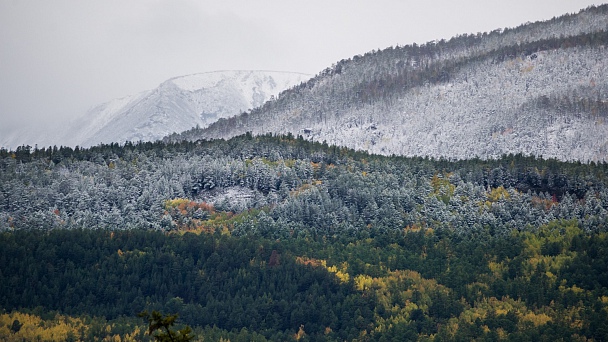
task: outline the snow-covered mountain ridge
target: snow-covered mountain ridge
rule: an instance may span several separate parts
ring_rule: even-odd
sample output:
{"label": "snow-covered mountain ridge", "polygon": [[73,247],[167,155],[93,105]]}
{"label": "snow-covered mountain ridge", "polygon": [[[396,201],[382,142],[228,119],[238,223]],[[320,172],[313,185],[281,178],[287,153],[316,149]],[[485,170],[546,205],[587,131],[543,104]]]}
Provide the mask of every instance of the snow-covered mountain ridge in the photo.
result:
{"label": "snow-covered mountain ridge", "polygon": [[270,71],[216,71],[171,78],[154,89],[110,101],[94,107],[82,116],[60,128],[50,129],[46,132],[19,132],[3,139],[0,143],[5,146],[16,147],[27,141],[29,145],[49,146],[56,145],[89,147],[101,143],[133,141],[153,141],[175,132],[181,132],[197,126],[204,128],[218,119],[233,116],[256,107],[277,96],[282,91],[306,81],[311,77],[303,73]]}
{"label": "snow-covered mountain ridge", "polygon": [[492,158],[508,153],[540,156],[565,160],[600,161],[608,160],[608,63],[605,57],[608,38],[608,4],[543,22],[526,24],[514,29],[497,30],[490,33],[459,36],[451,39],[374,51],[339,62],[305,83],[281,94],[279,98],[238,117],[220,120],[206,129],[191,130],[167,139],[227,138],[250,131],[254,134],[277,133],[299,134],[309,139],[389,155],[423,156],[463,159],[475,157]]}
{"label": "snow-covered mountain ridge", "polygon": [[265,71],[218,71],[171,78],[161,84],[155,89],[132,96],[114,100],[94,108],[81,118],[70,129],[67,135],[72,138],[67,144],[72,145],[89,146],[101,143],[133,141],[154,141],[174,132],[180,132],[196,126],[206,127],[218,119],[233,116],[261,105],[284,90],[307,80],[310,76],[300,73]]}

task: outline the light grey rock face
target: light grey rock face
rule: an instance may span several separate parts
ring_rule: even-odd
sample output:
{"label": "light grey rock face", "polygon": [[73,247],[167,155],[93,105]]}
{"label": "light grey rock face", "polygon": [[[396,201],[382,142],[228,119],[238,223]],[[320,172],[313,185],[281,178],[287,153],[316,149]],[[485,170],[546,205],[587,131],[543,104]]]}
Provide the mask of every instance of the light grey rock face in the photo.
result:
{"label": "light grey rock face", "polygon": [[222,71],[197,74],[173,78],[166,81],[155,89],[112,101],[95,107],[68,127],[62,139],[64,145],[87,147],[101,143],[133,141],[154,141],[172,133],[184,131],[196,126],[205,127],[219,119],[236,115],[261,105],[284,90],[307,80],[310,76],[298,73],[263,71]]}

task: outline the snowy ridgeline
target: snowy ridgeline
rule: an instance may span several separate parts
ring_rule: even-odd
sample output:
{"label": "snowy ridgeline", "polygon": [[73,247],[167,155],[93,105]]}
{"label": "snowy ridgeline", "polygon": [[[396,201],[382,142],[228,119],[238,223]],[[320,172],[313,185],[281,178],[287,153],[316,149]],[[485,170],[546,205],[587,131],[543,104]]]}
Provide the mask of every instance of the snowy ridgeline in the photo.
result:
{"label": "snowy ridgeline", "polygon": [[[425,46],[409,46],[373,52],[340,62],[304,84],[284,93],[276,100],[245,115],[217,122],[207,129],[183,133],[182,138],[193,140],[200,138],[227,138],[250,131],[255,134],[274,133],[289,133],[302,135],[308,139],[388,155],[445,157],[449,159],[494,158],[504,154],[519,153],[563,160],[604,161],[608,159],[608,78],[608,64],[605,58],[608,35],[605,30],[608,25],[608,5],[594,10],[501,32],[472,36],[462,36],[449,41],[429,43]],[[565,37],[564,30],[572,30],[571,35]],[[532,40],[536,34],[542,39],[552,40]]]}
{"label": "snowy ridgeline", "polygon": [[437,57],[445,59],[463,57],[482,54],[499,49],[505,46],[523,44],[541,40],[546,40],[564,37],[573,36],[606,30],[608,26],[606,15],[608,7],[604,6],[588,10],[584,10],[575,15],[566,15],[550,20],[532,23],[523,24],[518,27],[510,29],[498,29],[488,33],[480,33],[469,35],[459,36],[466,41],[459,43],[441,53]]}
{"label": "snowy ridgeline", "polygon": [[302,135],[308,139],[387,155],[426,156],[456,159],[477,157],[494,158],[504,154],[519,153],[563,160],[600,161],[608,159],[608,83],[605,45],[608,41],[608,4],[544,22],[526,24],[516,28],[475,35],[466,35],[426,44],[389,48],[338,62],[304,84],[282,93],[280,97],[246,114],[218,122],[203,130],[192,130],[169,139],[227,138],[250,131],[255,134],[276,133]]}

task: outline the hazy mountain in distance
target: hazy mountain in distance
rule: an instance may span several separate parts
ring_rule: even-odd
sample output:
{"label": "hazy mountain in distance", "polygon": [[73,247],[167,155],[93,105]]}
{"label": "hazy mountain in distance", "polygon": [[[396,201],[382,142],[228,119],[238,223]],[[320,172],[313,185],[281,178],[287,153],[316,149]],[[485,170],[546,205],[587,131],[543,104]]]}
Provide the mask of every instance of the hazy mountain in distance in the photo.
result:
{"label": "hazy mountain in distance", "polygon": [[154,141],[174,132],[180,132],[196,126],[205,127],[219,119],[233,116],[261,105],[284,90],[307,80],[309,75],[297,73],[265,71],[221,71],[196,74],[169,79],[155,89],[132,96],[111,101],[94,108],[73,125],[67,135],[75,138],[70,141],[71,145],[89,146],[101,143],[133,141]]}
{"label": "hazy mountain in distance", "polygon": [[230,117],[259,106],[284,90],[306,81],[311,75],[291,72],[259,71],[218,71],[171,78],[154,89],[104,103],[93,108],[82,116],[60,129],[55,128],[46,132],[30,132],[26,130],[12,134],[1,139],[0,144],[13,148],[23,144],[45,146],[56,145],[88,147],[102,143],[133,141],[154,141],[174,132],[180,132],[198,126],[203,128],[221,118]]}
{"label": "hazy mountain in distance", "polygon": [[458,36],[451,39],[384,49],[340,61],[303,84],[281,94],[279,98],[238,117],[222,119],[205,129],[194,129],[166,139],[227,138],[247,132],[255,134],[290,133],[314,140],[387,155],[424,156],[453,159],[492,158],[508,153],[541,156],[565,160],[598,161],[608,159],[608,62],[606,45],[608,41],[608,4],[548,20],[490,32]]}

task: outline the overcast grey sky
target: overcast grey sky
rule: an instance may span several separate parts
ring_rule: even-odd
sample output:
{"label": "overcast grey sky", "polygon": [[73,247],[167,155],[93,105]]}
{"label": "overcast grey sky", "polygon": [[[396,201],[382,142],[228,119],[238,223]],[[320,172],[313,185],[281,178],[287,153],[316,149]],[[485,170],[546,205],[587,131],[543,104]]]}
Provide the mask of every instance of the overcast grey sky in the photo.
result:
{"label": "overcast grey sky", "polygon": [[339,60],[376,49],[453,37],[458,34],[490,31],[497,28],[513,27],[528,21],[544,20],[567,13],[574,13],[592,4],[599,5],[603,1],[567,0],[400,0],[239,0],[205,1],[183,0],[110,0],[89,1],[75,0],[0,0],[0,135],[28,125],[63,120],[83,113],[92,106],[117,98],[153,88],[168,78],[194,73],[221,70],[264,70],[293,71],[315,74]]}

